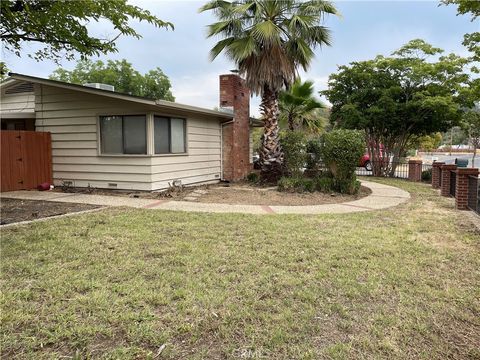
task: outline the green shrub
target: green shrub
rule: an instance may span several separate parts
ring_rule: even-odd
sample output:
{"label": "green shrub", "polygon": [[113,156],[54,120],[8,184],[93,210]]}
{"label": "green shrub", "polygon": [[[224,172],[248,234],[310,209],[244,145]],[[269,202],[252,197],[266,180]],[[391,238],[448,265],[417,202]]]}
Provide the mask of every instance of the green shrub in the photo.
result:
{"label": "green shrub", "polygon": [[365,150],[365,144],[363,135],[359,131],[339,129],[341,130],[334,130],[328,133],[324,134],[321,152],[326,165],[332,173],[334,178],[334,188],[338,191],[342,193],[354,194],[357,189],[355,171],[359,161]]}
{"label": "green shrub", "polygon": [[335,185],[334,186],[334,190],[335,190],[341,193],[348,194],[357,194],[359,190],[361,185],[360,181],[356,180],[350,181],[345,180],[343,181],[336,181]]}
{"label": "green shrub", "polygon": [[316,190],[321,192],[328,193],[334,191],[334,182],[332,177],[329,177],[324,176],[320,177],[317,177],[315,180]]}
{"label": "green shrub", "polygon": [[321,162],[321,157],[322,159],[321,152],[322,146],[320,138],[314,138],[316,139],[311,139],[307,141],[306,146],[307,157],[306,166],[307,169],[310,170],[318,171],[319,169],[319,165]]}
{"label": "green shrub", "polygon": [[314,192],[316,189],[316,185],[314,180],[310,178],[303,178],[302,180],[303,190],[306,192]]}
{"label": "green shrub", "polygon": [[432,178],[432,169],[430,169],[422,171],[421,177],[422,181],[429,182],[431,182]]}
{"label": "green shrub", "polygon": [[253,171],[246,176],[246,180],[251,183],[257,183],[259,180],[259,175]]}
{"label": "green shrub", "polygon": [[288,131],[283,131],[280,135],[280,140],[284,154],[284,163],[285,173],[290,176],[297,177],[301,175],[307,158],[307,154],[305,150],[305,136],[302,132],[298,131]]}
{"label": "green shrub", "polygon": [[292,177],[288,177],[284,176],[279,179],[279,180],[277,184],[279,192],[280,191],[288,192],[292,192],[296,191],[297,186],[298,182],[298,178]]}
{"label": "green shrub", "polygon": [[360,182],[354,179],[353,183],[347,182],[337,182],[332,176],[324,175],[314,178],[315,179],[304,177],[289,177],[285,176],[280,179],[277,184],[279,191],[292,193],[295,192],[299,193],[308,192],[313,192],[317,191],[325,193],[337,192],[354,194],[358,192],[360,188]]}
{"label": "green shrub", "polygon": [[298,193],[307,192],[314,192],[316,188],[316,184],[314,180],[309,178],[299,177],[288,177],[284,176],[278,181],[277,185],[279,191],[288,192],[300,192]]}

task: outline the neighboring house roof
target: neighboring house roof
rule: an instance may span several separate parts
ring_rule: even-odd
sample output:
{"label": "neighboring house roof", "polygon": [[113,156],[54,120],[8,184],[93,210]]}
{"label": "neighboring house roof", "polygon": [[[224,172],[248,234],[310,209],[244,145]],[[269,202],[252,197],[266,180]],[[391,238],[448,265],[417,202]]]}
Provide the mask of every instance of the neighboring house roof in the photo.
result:
{"label": "neighboring house roof", "polygon": [[24,81],[62,88],[69,89],[102,96],[119,99],[152,106],[157,106],[164,109],[177,110],[182,110],[194,113],[213,116],[224,119],[227,121],[233,119],[233,114],[194,106],[188,105],[162,100],[158,100],[152,99],[106,90],[89,87],[81,85],[64,82],[15,73],[9,73],[10,78],[4,81],[0,85],[0,87],[5,87],[15,82],[12,80]]}

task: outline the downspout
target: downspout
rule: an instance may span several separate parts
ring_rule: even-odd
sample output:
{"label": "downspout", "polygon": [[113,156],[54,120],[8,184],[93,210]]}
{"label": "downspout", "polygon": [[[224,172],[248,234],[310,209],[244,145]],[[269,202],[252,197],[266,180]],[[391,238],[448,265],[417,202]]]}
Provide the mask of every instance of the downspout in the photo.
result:
{"label": "downspout", "polygon": [[221,160],[220,158],[221,164],[221,172],[220,179],[221,181],[225,181],[224,177],[223,176],[224,172],[223,174],[223,129],[224,125],[232,124],[234,121],[235,120],[230,120],[230,121],[222,123],[221,124],[221,139],[220,150]]}

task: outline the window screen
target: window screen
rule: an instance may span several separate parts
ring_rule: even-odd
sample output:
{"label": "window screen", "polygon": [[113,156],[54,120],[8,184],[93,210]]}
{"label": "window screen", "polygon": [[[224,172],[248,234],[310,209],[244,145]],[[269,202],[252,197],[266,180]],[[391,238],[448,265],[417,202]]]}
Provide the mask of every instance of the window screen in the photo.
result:
{"label": "window screen", "polygon": [[122,116],[106,116],[100,118],[101,140],[101,152],[111,154],[122,154],[123,152]]}
{"label": "window screen", "polygon": [[182,153],[186,153],[185,139],[186,119],[170,118],[155,116],[154,119],[154,138],[155,154]]}
{"label": "window screen", "polygon": [[137,115],[135,116],[104,116],[100,117],[100,130],[101,150],[102,154],[147,154],[146,143],[146,115]]}
{"label": "window screen", "polygon": [[124,154],[147,154],[146,135],[146,127],[145,116],[123,116],[123,132]]}
{"label": "window screen", "polygon": [[155,154],[165,154],[170,152],[169,119],[167,118],[155,116],[154,119],[154,140]]}
{"label": "window screen", "polygon": [[171,118],[171,153],[185,153],[185,120],[181,119]]}

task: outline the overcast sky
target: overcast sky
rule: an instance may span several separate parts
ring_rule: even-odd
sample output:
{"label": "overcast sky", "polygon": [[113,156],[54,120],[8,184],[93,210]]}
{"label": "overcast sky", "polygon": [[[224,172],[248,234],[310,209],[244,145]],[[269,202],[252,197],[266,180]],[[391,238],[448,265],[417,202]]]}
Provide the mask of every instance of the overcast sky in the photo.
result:
{"label": "overcast sky", "polygon": [[[387,55],[410,40],[416,38],[421,38],[449,52],[466,55],[465,49],[461,44],[464,33],[480,30],[480,22],[471,22],[469,16],[456,16],[456,6],[438,6],[438,1],[339,1],[335,3],[342,15],[341,17],[329,16],[324,24],[332,30],[333,46],[316,50],[316,57],[304,78],[314,80],[317,90],[325,89],[329,74],[336,71],[337,66],[353,61],[370,59],[379,54]],[[174,31],[155,28],[147,24],[133,24],[143,39],[122,38],[117,42],[119,52],[100,59],[126,59],[133,64],[136,69],[143,73],[158,66],[169,76],[177,102],[211,108],[218,106],[218,76],[234,68],[233,64],[220,55],[214,62],[210,62],[208,54],[215,41],[211,39],[206,39],[206,26],[215,20],[210,13],[198,13],[198,9],[205,1],[130,0],[130,2],[149,10],[163,20],[171,21],[175,27]],[[57,66],[51,60],[38,63],[25,56],[18,58],[11,54],[2,51],[2,57],[11,71],[47,78]],[[92,32],[113,36],[114,32],[103,23],[91,25]],[[258,116],[258,99],[254,98],[252,102],[252,113]],[[67,69],[73,69],[75,62],[62,61],[62,66]],[[35,49],[32,45],[24,47],[26,51]]]}

